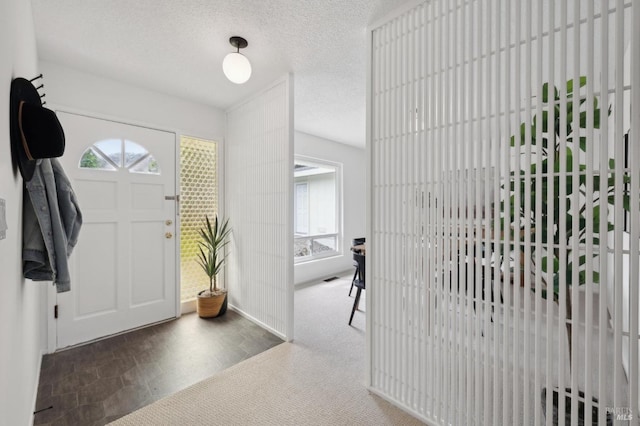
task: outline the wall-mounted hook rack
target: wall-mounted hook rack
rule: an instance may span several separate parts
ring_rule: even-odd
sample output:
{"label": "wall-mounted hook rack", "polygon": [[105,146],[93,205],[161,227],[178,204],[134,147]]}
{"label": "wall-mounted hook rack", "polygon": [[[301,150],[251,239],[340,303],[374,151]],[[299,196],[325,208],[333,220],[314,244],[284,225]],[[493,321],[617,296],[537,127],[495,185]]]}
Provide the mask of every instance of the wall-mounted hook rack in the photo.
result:
{"label": "wall-mounted hook rack", "polygon": [[[32,83],[40,79],[43,79],[43,75],[41,72],[39,75],[29,80]],[[44,92],[44,83],[41,83],[41,84],[36,87],[35,86],[36,91],[40,91],[41,88],[43,91]],[[42,93],[43,94],[40,94],[41,101],[46,95],[46,93]],[[42,102],[43,107],[46,103],[46,101]]]}

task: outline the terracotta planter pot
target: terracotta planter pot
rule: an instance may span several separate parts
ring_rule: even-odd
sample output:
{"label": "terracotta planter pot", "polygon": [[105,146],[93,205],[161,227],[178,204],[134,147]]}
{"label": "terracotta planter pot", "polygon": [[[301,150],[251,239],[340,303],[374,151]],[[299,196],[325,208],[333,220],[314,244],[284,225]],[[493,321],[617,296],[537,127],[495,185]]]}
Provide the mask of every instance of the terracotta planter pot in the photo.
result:
{"label": "terracotta planter pot", "polygon": [[226,312],[227,306],[227,292],[225,291],[217,295],[203,295],[204,291],[198,293],[197,302],[197,313],[202,318],[212,318],[220,316]]}

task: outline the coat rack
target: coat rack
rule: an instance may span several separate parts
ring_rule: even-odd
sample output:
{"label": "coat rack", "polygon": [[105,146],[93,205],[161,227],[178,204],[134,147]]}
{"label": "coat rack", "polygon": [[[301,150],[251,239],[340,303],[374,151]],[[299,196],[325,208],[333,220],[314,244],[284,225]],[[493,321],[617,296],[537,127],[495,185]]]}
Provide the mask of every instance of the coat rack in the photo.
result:
{"label": "coat rack", "polygon": [[[32,83],[40,79],[43,79],[43,75],[41,72],[39,75],[29,80]],[[44,92],[44,85],[42,82],[40,85],[36,87],[36,90],[39,92],[42,88]],[[46,95],[47,94],[43,92],[40,96],[41,99],[45,97]],[[43,101],[42,103],[43,107],[46,103],[46,101]]]}

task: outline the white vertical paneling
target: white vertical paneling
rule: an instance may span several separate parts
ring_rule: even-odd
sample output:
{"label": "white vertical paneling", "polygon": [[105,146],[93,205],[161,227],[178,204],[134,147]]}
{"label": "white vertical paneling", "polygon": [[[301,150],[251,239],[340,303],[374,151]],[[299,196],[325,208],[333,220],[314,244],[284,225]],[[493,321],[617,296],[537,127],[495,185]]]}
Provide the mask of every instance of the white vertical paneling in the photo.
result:
{"label": "white vertical paneling", "polygon": [[[492,140],[491,133],[495,115],[492,109],[492,104],[495,94],[492,88],[493,65],[494,59],[491,42],[495,24],[494,17],[494,6],[492,1],[480,2],[481,18],[480,28],[483,35],[481,46],[482,59],[481,63],[482,71],[480,76],[482,107],[479,119],[481,126],[480,140],[475,142],[481,144],[481,155],[475,166],[480,167],[490,165]],[[500,423],[493,419],[492,415],[495,411],[495,390],[491,385],[497,383],[497,372],[495,368],[495,346],[497,342],[495,333],[489,333],[491,315],[487,314],[486,302],[490,299],[490,287],[485,285],[486,280],[482,280],[478,294],[480,298],[478,303],[482,306],[482,313],[480,317],[482,343],[484,347],[483,367],[482,365],[484,386],[483,399],[484,414],[483,418],[485,424],[491,424]],[[480,182],[480,216],[487,218],[486,214],[489,197],[489,189]],[[481,224],[481,243],[486,245],[486,240],[490,234],[487,230],[487,220]],[[489,273],[488,265],[481,264],[479,275],[486,277]]]}
{"label": "white vertical paneling", "polygon": [[[598,318],[599,316],[598,331],[598,370],[602,372],[606,370],[610,364],[606,355],[609,342],[607,333],[609,324],[608,297],[609,292],[605,290],[599,292]],[[603,35],[609,34],[609,13],[604,13],[600,19],[601,33],[600,41],[601,61],[606,64],[609,60],[609,38]],[[609,278],[610,260],[608,250],[609,244],[602,241],[599,248],[599,270],[602,278]],[[599,149],[599,158],[607,158],[609,150],[609,127],[608,120],[601,120],[601,139]],[[611,406],[611,399],[607,392],[607,377],[599,376],[598,392],[600,396],[600,402],[602,406]],[[600,75],[599,84],[601,96],[609,86],[609,67],[603,67]],[[605,161],[599,161],[599,176],[609,176],[609,164]],[[598,411],[598,423],[603,425],[606,420],[604,409]],[[599,234],[604,235],[607,230],[607,221],[601,221],[599,225]],[[600,179],[599,192],[604,192],[607,187],[607,179]],[[607,10],[609,0],[600,0],[600,10]]]}
{"label": "white vertical paneling", "polygon": [[[461,137],[461,141],[469,141],[473,132],[473,128],[471,119],[474,99],[463,95],[467,93],[474,93],[469,89],[473,87],[473,61],[468,60],[473,54],[473,34],[472,27],[473,17],[471,7],[464,8],[463,19],[461,26],[463,35],[462,43],[463,47],[460,57],[462,61],[463,76],[461,90],[462,112],[462,120],[464,124]],[[474,399],[474,388],[470,383],[474,375],[474,357],[469,356],[469,349],[463,351],[466,364],[464,372],[461,376],[464,381],[464,387],[466,391],[460,398],[461,405],[466,406],[465,417],[461,423],[470,424],[475,416]],[[470,168],[473,163],[473,145],[463,142],[463,155],[465,168]],[[467,314],[464,333],[467,340],[471,341],[474,331],[473,315]],[[473,264],[467,271],[465,279],[468,288],[475,289],[475,282],[473,278],[476,268]],[[464,186],[460,189],[461,195],[467,202],[467,210],[472,204],[471,200],[473,196],[467,192]],[[468,291],[465,302],[467,311],[474,304],[473,291]],[[465,224],[466,229],[473,230],[475,225],[469,213]],[[477,245],[472,243],[467,245],[469,250],[477,250]],[[468,181],[467,186],[473,185],[473,181]]]}
{"label": "white vertical paneling", "polygon": [[[543,4],[539,2],[533,2],[537,14],[532,17],[535,28],[535,53],[532,52],[532,68],[536,71],[529,84],[533,86],[531,90],[532,112],[537,117],[541,116],[542,88],[542,55],[543,47],[542,43],[543,27]],[[539,371],[539,380],[534,389],[549,388],[550,378],[547,373],[550,368],[550,359],[546,343],[542,339],[543,333],[542,328],[545,323],[542,313],[542,306],[544,301],[540,298],[535,298],[534,334],[536,338],[536,352],[534,361]],[[532,242],[529,247],[530,251],[530,257],[525,255],[525,259],[532,259],[529,263],[533,263],[532,272],[534,279],[533,287],[537,295],[542,291],[541,254],[541,228],[537,227],[535,223],[531,223],[529,231],[532,237]],[[526,187],[526,197],[531,200],[532,222],[541,216],[541,193],[540,189],[541,175],[541,168],[536,168],[535,172],[528,167],[529,162],[525,161],[526,173],[530,175],[532,185]],[[540,164],[541,160],[540,151],[526,140],[525,144],[531,151],[528,161],[534,161],[535,154],[535,164]],[[541,139],[541,127],[532,128],[532,121],[527,120],[527,126],[531,126],[530,137],[537,141]],[[552,398],[548,393],[546,399],[541,400],[541,404],[549,405]]]}
{"label": "white vertical paneling", "polygon": [[293,233],[292,216],[293,148],[293,112],[292,108],[293,84],[292,77],[288,75],[251,99],[227,111],[226,169],[226,209],[233,230],[227,272],[230,304],[240,312],[287,340],[293,339]]}
{"label": "white vertical paneling", "polygon": [[[475,390],[474,405],[478,418],[482,418],[482,414],[487,412],[483,395],[487,395],[482,382],[487,383],[484,371],[489,369],[483,368],[486,351],[483,340],[477,337],[484,335],[484,328],[478,318],[474,318],[475,327],[473,335],[475,341],[472,347],[473,352],[468,355],[475,360],[474,386]],[[483,43],[481,42],[483,33],[482,16],[479,3],[476,3],[473,8],[474,20],[473,27],[474,33],[481,36],[475,39],[473,52],[471,56],[475,69],[474,84],[476,88],[482,87],[483,67]],[[471,120],[473,124],[474,135],[481,135],[483,122],[479,118],[482,114],[484,97],[481,90],[475,89],[472,94],[473,107]],[[474,262],[473,269],[475,276],[473,284],[474,305],[481,316],[484,307],[480,304],[480,296],[482,292],[482,283],[483,265]],[[482,208],[482,182],[477,178],[472,184],[474,188],[473,205],[473,216],[481,216]],[[471,145],[474,156],[473,166],[477,164],[483,152],[482,139],[478,141],[474,136]],[[474,229],[474,234],[482,234],[482,222],[477,220]],[[473,249],[479,253],[482,249],[482,241],[477,238]],[[476,356],[471,356],[475,352]]]}
{"label": "white vertical paneling", "polygon": [[437,92],[436,76],[438,63],[435,56],[436,46],[437,15],[438,11],[436,2],[431,2],[425,6],[429,10],[426,35],[427,39],[427,47],[425,55],[428,59],[427,67],[425,96],[428,100],[428,112],[426,116],[426,144],[424,164],[427,171],[425,179],[428,212],[424,226],[424,243],[428,251],[428,263],[426,285],[430,299],[428,317],[429,318],[427,331],[424,336],[424,344],[428,347],[427,352],[429,360],[426,379],[429,384],[426,395],[427,403],[424,413],[430,414],[430,418],[435,418],[437,410],[437,401],[435,397],[439,384],[438,357],[436,330],[436,302],[438,298],[436,280],[429,278],[438,273],[439,266],[437,261],[440,254],[437,243],[437,211],[436,198],[438,189],[434,179],[437,168],[438,160],[435,147],[435,131]]}
{"label": "white vertical paneling", "polygon": [[[474,405],[479,417],[486,413],[486,399],[482,396],[486,394],[484,387],[486,383],[483,365],[487,360],[481,355],[486,352],[483,340],[477,337],[483,335],[485,327],[480,320],[485,307],[481,303],[483,290],[482,286],[483,264],[474,261],[473,272],[475,279],[472,285],[473,289],[474,311],[478,315],[472,315],[475,325],[473,332],[474,341],[473,350],[481,356],[471,356],[472,351],[469,355],[476,361],[474,366],[475,396]],[[481,37],[476,37],[472,54],[475,74],[473,79],[475,87],[479,87],[483,84],[484,66],[483,60],[484,48]],[[473,103],[471,119],[474,135],[480,135],[483,130],[483,122],[477,119],[483,110],[484,98],[483,93],[479,90],[474,90]],[[482,207],[483,193],[481,179],[475,179],[471,185],[475,190],[472,199],[472,217],[476,217],[482,214]],[[471,167],[476,166],[484,151],[483,140],[473,137],[470,142],[474,155]],[[473,32],[478,35],[483,33],[482,17],[480,5],[476,4],[473,11]],[[472,233],[481,235],[483,225],[481,221],[475,221]],[[481,239],[476,239],[473,249],[476,253],[482,251],[482,243]]]}
{"label": "white vertical paneling", "polygon": [[[521,100],[530,98],[531,86],[531,27],[532,19],[531,0],[523,0],[521,10],[522,27],[525,31],[519,31],[517,46],[523,46],[516,62],[516,71],[518,64],[522,63],[522,71],[515,74],[520,77],[516,85],[516,91],[517,125],[525,121],[525,117],[531,117],[531,102],[526,102],[522,111]],[[524,353],[523,361],[524,369],[524,379],[523,394],[527,395],[532,386],[535,390],[539,382],[536,358],[531,354],[537,346],[537,341],[533,345],[529,337],[532,333],[532,299],[526,296],[531,293],[531,283],[530,262],[526,262],[523,266],[520,262],[515,262],[514,273],[516,283],[521,280],[525,282],[520,282],[524,289],[524,313],[523,317]],[[517,191],[514,198],[517,206],[524,202],[525,211],[531,208],[527,190],[530,186],[530,176],[522,165],[527,163],[530,159],[530,144],[526,144],[523,151],[521,144],[516,142],[516,152],[513,161],[517,177],[524,173],[524,193]],[[523,229],[522,244],[516,246],[516,257],[521,256],[526,259],[530,257],[531,237],[531,222],[525,220],[523,224],[519,220],[513,225],[517,229]],[[534,392],[534,398],[524,398],[524,418],[529,419],[534,418],[534,424],[541,424],[540,415],[540,392]],[[530,126],[525,127],[525,140],[530,137]],[[520,183],[521,177],[516,181],[515,177],[510,179],[515,185]],[[528,373],[532,364],[534,365],[532,378]],[[520,238],[520,233],[515,233],[516,239]],[[524,155],[524,162],[520,161]]]}
{"label": "white vertical paneling", "polygon": [[[368,289],[369,388],[432,424],[579,424],[578,413],[586,412],[585,425],[629,416],[638,425],[638,315],[640,268],[640,151],[632,136],[640,133],[640,94],[632,89],[640,84],[640,7],[630,0],[550,1],[542,0],[432,0],[410,4],[370,29],[368,109],[369,202]],[[632,123],[629,159],[624,154],[625,123]],[[559,401],[556,410],[569,412],[570,421],[552,419],[553,401]],[[632,69],[625,83],[625,67]]]}
{"label": "white vertical paneling", "polygon": [[[510,331],[511,347],[511,384],[505,383],[504,388],[508,390],[510,385],[513,393],[511,403],[511,423],[515,422],[521,418],[532,418],[527,413],[522,403],[529,404],[528,398],[522,398],[521,395],[527,395],[528,391],[522,389],[528,382],[528,376],[521,373],[520,367],[522,354],[519,349],[524,346],[526,338],[522,339],[521,328],[521,316],[522,304],[520,300],[521,286],[520,274],[521,264],[516,262],[512,272],[508,270],[503,272],[504,279],[497,281],[502,294],[511,294],[510,287],[514,289],[512,302],[505,302],[506,306],[513,305],[513,327]],[[516,26],[506,28],[507,36],[505,45],[509,46],[514,45],[514,50],[509,49],[505,62],[506,95],[503,107],[505,116],[504,129],[506,137],[518,132],[521,119],[519,104],[520,94],[521,63],[520,22],[522,16],[521,1],[507,3],[505,18],[508,22],[515,22]],[[502,188],[500,192],[500,199],[505,199],[510,193],[511,174],[519,175],[520,164],[510,157],[510,147],[505,143],[501,144],[504,167],[501,180]],[[519,232],[512,235],[505,226],[498,223],[497,229],[505,238],[503,252],[508,252],[512,244],[514,251],[519,251],[521,237]],[[515,215],[511,219],[511,212],[505,212],[506,222],[513,220],[515,229],[519,229],[521,223],[519,215]],[[513,147],[515,157],[519,159],[520,145]],[[521,200],[521,195],[518,191],[514,198],[517,206]],[[496,244],[500,244],[499,235],[493,234]]]}
{"label": "white vertical paneling", "polygon": [[[370,37],[367,43],[366,94],[367,99],[373,99],[371,91],[373,87],[378,87],[380,83],[379,74],[379,63],[375,65],[372,59],[372,52],[379,48],[379,33],[374,34],[369,34]],[[365,331],[366,348],[365,359],[365,382],[368,387],[373,387],[374,379],[372,372],[373,358],[373,353],[378,349],[373,346],[374,341],[378,342],[381,340],[373,337],[372,327],[367,327]],[[373,124],[365,127],[366,140],[370,140],[378,137],[377,127],[379,126],[379,119],[372,117],[373,106],[371,102],[367,102],[366,107],[366,122]],[[365,208],[367,213],[367,218],[365,230],[366,234],[370,236],[374,227],[371,222],[371,215],[368,214],[373,210],[371,193],[367,191]],[[372,320],[371,311],[371,307],[375,303],[370,299],[375,298],[375,295],[369,295],[365,314],[367,323],[371,324]],[[371,174],[367,167],[366,177],[366,187],[369,191],[374,185]],[[373,156],[370,150],[366,150],[366,164],[372,164],[372,160]],[[365,262],[365,276],[371,276],[371,265]],[[374,121],[376,124],[376,130],[374,130]]]}
{"label": "white vertical paneling", "polygon": [[[629,401],[635,407],[640,406],[640,393],[638,380],[640,379],[639,350],[640,341],[636,338],[640,333],[639,327],[640,293],[640,262],[630,262],[631,267],[630,276],[630,296],[629,300],[630,324],[630,356],[628,377],[630,378]],[[631,98],[630,103],[631,107],[630,118],[631,127],[630,132],[631,138],[636,138],[640,133],[640,90],[634,89],[640,87],[640,8],[636,3],[633,8],[630,26],[632,31],[630,45],[630,56],[631,60],[630,69]],[[630,167],[629,174],[631,182],[630,187],[630,203],[631,207],[640,205],[640,148],[637,143],[630,143]],[[640,259],[640,215],[630,214],[630,259]],[[638,409],[634,409],[631,424],[636,425],[640,424]]]}
{"label": "white vertical paneling", "polygon": [[[615,4],[615,31],[611,38],[615,40],[613,56],[616,66],[614,70],[614,92],[620,96],[614,96],[615,119],[613,124],[614,152],[615,167],[613,171],[615,176],[614,202],[616,206],[621,206],[623,202],[623,154],[624,150],[621,142],[624,134],[623,125],[624,115],[622,111],[623,105],[623,62],[625,45],[624,44],[624,16],[621,12],[623,1],[617,0]],[[613,372],[613,407],[623,407],[623,387],[621,382],[623,315],[623,285],[614,285],[614,306],[612,314],[614,326],[614,355],[612,361],[614,367]],[[622,227],[618,226],[614,231],[614,282],[623,284],[624,279],[623,268],[624,244]],[[621,224],[624,219],[623,208],[614,208],[614,221]]]}
{"label": "white vertical paneling", "polygon": [[[579,264],[579,258],[582,253],[579,238],[572,238],[570,244],[571,255],[567,259],[566,269],[571,275],[571,286],[561,286],[561,290],[567,289],[566,294],[561,294],[560,301],[560,311],[558,329],[558,335],[562,337],[562,332],[567,330],[570,365],[577,367],[570,369],[571,398],[575,400],[577,396],[578,380],[578,330],[575,319],[579,317],[579,303],[575,303],[579,297],[578,286],[580,269],[574,266]],[[572,70],[571,75],[574,82],[578,82],[583,72],[581,68],[582,51],[581,26],[577,24],[581,18],[582,1],[574,0],[572,21],[574,25],[573,29]],[[568,178],[572,183],[573,188],[577,188],[581,177],[580,168],[580,161],[573,161],[572,168],[567,167]],[[579,217],[580,193],[573,190],[569,198],[571,207],[569,209],[571,217]],[[562,404],[565,400],[564,385],[565,370],[561,364],[559,374],[561,379],[559,387],[561,403],[560,407],[561,413],[569,409]],[[570,101],[574,112],[580,110],[581,96],[576,96],[581,92],[576,88],[573,97]],[[577,404],[571,404],[571,426],[577,426]],[[573,114],[572,123],[567,123],[574,128],[574,134],[581,126],[579,114]],[[580,226],[579,220],[572,221],[571,235],[578,235]],[[571,335],[569,335],[567,325],[570,320]],[[583,155],[573,147],[576,154]],[[571,306],[573,312],[569,312],[568,306]],[[573,267],[568,267],[570,262]],[[562,258],[561,263],[566,259]]]}
{"label": "white vertical paneling", "polygon": [[[584,339],[586,349],[592,347],[594,338],[593,305],[593,293],[595,285],[592,281],[585,284],[586,290],[584,313],[585,319],[583,337],[579,336],[580,330],[575,326],[576,340]],[[586,53],[586,74],[588,78],[594,80],[594,41],[593,37],[595,32],[594,21],[594,5],[591,0],[586,6],[586,36],[583,40],[587,46]],[[585,193],[594,194],[594,144],[586,146],[585,161],[586,159]],[[593,424],[592,405],[592,376],[587,373],[583,389],[586,397],[585,424]],[[586,235],[594,235],[594,229],[594,205],[593,198],[588,197],[585,204],[586,208]],[[594,127],[595,123],[593,114],[588,114],[586,118],[586,140],[593,141],[595,137]],[[592,371],[592,351],[588,350],[583,352],[584,356],[584,364],[579,358],[580,365],[584,367],[584,371]],[[584,253],[587,259],[594,258],[594,248],[593,239],[589,238],[585,240],[586,245]],[[586,85],[586,105],[593,105],[594,99],[594,83]],[[587,277],[593,276],[593,262],[587,262],[585,270]],[[578,391],[578,386],[572,386],[572,398],[576,398]],[[576,373],[579,369],[576,363],[576,368],[572,368],[572,373]],[[575,417],[577,425],[577,417],[572,415],[572,424]],[[578,374],[574,374],[574,378],[578,379]],[[578,313],[573,317],[579,317]]]}

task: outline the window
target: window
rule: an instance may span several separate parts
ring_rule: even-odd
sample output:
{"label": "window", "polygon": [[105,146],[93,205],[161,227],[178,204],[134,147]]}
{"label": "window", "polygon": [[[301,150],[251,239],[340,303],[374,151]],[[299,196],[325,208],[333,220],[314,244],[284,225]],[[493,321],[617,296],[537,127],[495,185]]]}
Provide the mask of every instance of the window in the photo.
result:
{"label": "window", "polygon": [[342,240],[341,229],[341,166],[337,164],[303,157],[296,157],[294,172],[294,256],[296,262],[300,262],[339,254]]}
{"label": "window", "polygon": [[195,299],[199,291],[208,288],[210,282],[197,261],[199,250],[199,230],[206,215],[212,219],[219,210],[218,199],[218,147],[216,142],[189,137],[181,135],[180,144],[180,269],[181,302]]}
{"label": "window", "polygon": [[156,159],[150,154],[148,150],[139,144],[125,139],[106,139],[95,143],[90,147],[84,151],[79,163],[79,168],[109,171],[114,171],[122,169],[126,169],[132,173],[155,174],[160,174],[160,170]]}
{"label": "window", "polygon": [[295,235],[308,235],[309,229],[308,189],[309,185],[308,182],[300,182],[295,184],[296,189],[295,200]]}

